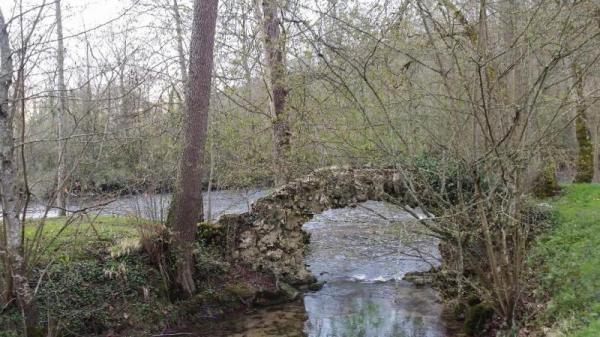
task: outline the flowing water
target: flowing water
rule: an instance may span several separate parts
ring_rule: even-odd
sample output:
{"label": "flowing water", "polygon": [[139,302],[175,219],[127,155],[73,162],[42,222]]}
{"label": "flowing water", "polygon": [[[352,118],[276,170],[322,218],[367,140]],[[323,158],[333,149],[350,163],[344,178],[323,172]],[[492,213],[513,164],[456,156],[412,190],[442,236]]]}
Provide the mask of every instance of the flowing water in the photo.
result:
{"label": "flowing water", "polygon": [[208,336],[266,337],[275,336],[348,337],[438,337],[452,336],[450,327],[443,318],[443,307],[439,297],[433,289],[426,287],[417,287],[401,279],[409,271],[425,271],[438,264],[437,242],[415,233],[416,226],[408,214],[391,205],[377,202],[367,202],[356,207],[325,211],[304,225],[304,229],[312,235],[306,262],[314,275],[321,281],[327,282],[321,290],[305,294],[302,301],[253,311],[247,314],[216,325],[213,331],[203,333]]}
{"label": "flowing water", "polygon": [[[171,198],[171,194],[143,194],[112,197],[94,198],[69,198],[67,209],[72,213],[84,211],[91,214],[133,216],[158,221],[165,221]],[[248,190],[231,190],[214,191],[210,193],[210,202],[211,216],[214,220],[223,214],[245,212],[253,201],[267,194],[267,190],[252,189]],[[47,208],[43,202],[37,201],[30,204],[27,211],[27,218],[40,218],[47,212],[48,217],[58,217],[58,208]],[[204,211],[209,209],[208,193],[204,193]]]}

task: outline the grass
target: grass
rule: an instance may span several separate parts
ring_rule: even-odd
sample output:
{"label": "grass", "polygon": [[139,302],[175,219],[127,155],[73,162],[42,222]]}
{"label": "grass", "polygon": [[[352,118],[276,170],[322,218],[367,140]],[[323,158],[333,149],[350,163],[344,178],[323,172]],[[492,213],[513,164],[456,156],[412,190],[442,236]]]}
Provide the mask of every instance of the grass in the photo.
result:
{"label": "grass", "polygon": [[545,262],[537,270],[544,292],[550,296],[546,312],[546,321],[568,327],[564,333],[568,336],[582,337],[595,336],[600,336],[600,185],[580,184],[565,186],[565,192],[561,197],[554,199],[551,203],[555,211],[556,225],[550,232],[542,236],[534,249],[534,255]]}
{"label": "grass", "polygon": [[[275,291],[274,281],[267,276],[242,269],[232,267],[222,261],[218,248],[199,245],[195,252],[197,266],[194,278],[199,293],[188,299],[180,299],[168,288],[173,256],[161,250],[159,258],[165,259],[164,269],[159,268],[148,249],[149,243],[156,243],[160,248],[163,241],[153,236],[164,229],[155,224],[143,222],[136,218],[113,216],[88,217],[83,216],[76,218],[56,218],[27,221],[25,228],[26,244],[35,248],[28,248],[31,268],[30,278],[36,285],[35,303],[39,312],[39,325],[50,330],[52,336],[105,336],[112,333],[124,336],[149,336],[182,323],[206,321],[206,317],[214,317],[241,310],[253,299],[261,288]],[[20,337],[21,315],[16,304],[0,310],[0,337]]]}
{"label": "grass", "polygon": [[[117,216],[105,216],[93,217],[82,216],[50,218],[44,221],[30,219],[25,226],[25,243],[28,249],[31,266],[30,278],[40,286],[36,291],[36,304],[41,314],[39,318],[41,325],[54,330],[53,335],[73,336],[90,335],[106,335],[106,331],[131,330],[125,334],[145,336],[163,328],[173,320],[169,313],[174,309],[168,298],[161,274],[138,248],[140,235],[139,228],[150,224],[139,223],[139,219]],[[0,316],[0,337],[16,337],[21,326],[19,313],[15,305],[6,309]]]}
{"label": "grass", "polygon": [[[25,230],[25,243],[27,247],[36,246],[35,250],[44,260],[57,259],[76,259],[88,256],[92,253],[103,251],[129,239],[136,241],[139,237],[137,219],[120,216],[102,216],[94,217],[82,216],[69,218],[65,217],[48,218],[43,223],[39,220],[31,220],[26,223]],[[38,235],[37,241],[33,239]]]}

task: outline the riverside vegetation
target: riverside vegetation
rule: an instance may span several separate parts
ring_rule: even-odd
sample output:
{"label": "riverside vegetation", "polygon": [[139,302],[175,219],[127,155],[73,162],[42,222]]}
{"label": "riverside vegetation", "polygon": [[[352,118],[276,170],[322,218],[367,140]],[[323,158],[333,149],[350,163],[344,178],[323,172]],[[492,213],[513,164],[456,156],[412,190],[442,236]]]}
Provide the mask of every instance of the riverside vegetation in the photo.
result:
{"label": "riverside vegetation", "polygon": [[[204,239],[200,237],[195,253],[198,263],[197,277],[198,287],[203,290],[193,298],[186,301],[174,301],[168,286],[168,275],[155,263],[160,253],[162,224],[141,224],[134,219],[120,216],[102,216],[94,219],[84,218],[72,221],[65,228],[65,218],[55,218],[47,221],[42,246],[47,247],[32,272],[32,279],[39,280],[39,286],[36,290],[37,305],[45,314],[41,321],[51,333],[70,336],[111,334],[144,336],[171,328],[195,319],[213,319],[227,313],[246,308],[260,290],[275,300],[286,297],[277,291],[271,279],[243,268],[225,263],[212,247],[204,247]],[[13,307],[5,307],[0,318],[0,336],[20,336],[21,314]],[[33,220],[26,225],[26,238],[32,238],[36,227]],[[265,304],[270,301],[265,297]]]}
{"label": "riverside vegetation", "polygon": [[[33,279],[40,281],[36,290],[39,309],[49,314],[41,321],[60,335],[103,335],[107,333],[132,336],[140,336],[177,329],[197,320],[234,317],[250,306],[272,304],[293,300],[295,295],[277,289],[274,279],[234,264],[223,262],[221,229],[215,231],[214,225],[202,224],[195,254],[197,261],[197,286],[203,290],[189,300],[175,300],[169,289],[164,267],[159,261],[165,227],[160,224],[145,223],[136,218],[120,216],[99,216],[94,218],[80,217],[76,220],[64,218],[46,219],[41,247],[45,247],[33,271]],[[529,278],[526,297],[529,302],[523,310],[525,330],[531,335],[564,334],[570,336],[596,336],[600,331],[598,312],[600,304],[597,297],[599,257],[595,248],[600,238],[599,231],[600,185],[566,185],[561,195],[541,200],[544,210],[551,215],[549,225],[538,233],[528,258]],[[484,302],[469,300],[472,306],[464,311],[464,333],[475,336],[485,335],[495,328],[493,313]],[[0,320],[3,330],[0,336],[19,336],[20,313],[14,308],[4,308]],[[27,243],[34,236],[39,223],[32,219],[26,226]],[[447,291],[452,279],[441,277],[442,285],[435,281],[442,291]],[[449,297],[447,306],[451,308],[456,299]]]}

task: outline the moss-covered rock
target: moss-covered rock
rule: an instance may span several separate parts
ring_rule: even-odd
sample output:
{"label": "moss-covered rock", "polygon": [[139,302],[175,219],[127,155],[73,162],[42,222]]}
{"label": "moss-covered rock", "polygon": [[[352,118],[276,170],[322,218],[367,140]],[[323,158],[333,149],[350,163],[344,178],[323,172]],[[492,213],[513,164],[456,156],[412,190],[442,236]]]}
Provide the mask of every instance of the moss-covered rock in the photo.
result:
{"label": "moss-covered rock", "polygon": [[258,292],[253,304],[259,306],[263,306],[274,305],[294,301],[299,297],[300,293],[299,291],[290,285],[284,282],[278,282],[276,290],[268,289],[264,289]]}
{"label": "moss-covered rock", "polygon": [[256,296],[258,289],[247,283],[243,282],[237,282],[239,283],[228,284],[224,289],[224,291],[230,293],[245,302],[250,301]]}
{"label": "moss-covered rock", "polygon": [[226,229],[228,228],[220,223],[208,222],[202,222],[198,224],[197,238],[199,240],[207,245],[220,246],[223,244],[226,236]]}
{"label": "moss-covered rock", "polygon": [[403,280],[409,282],[418,287],[422,287],[425,286],[430,285],[434,282],[436,270],[431,271],[421,272],[410,272],[404,275]]}

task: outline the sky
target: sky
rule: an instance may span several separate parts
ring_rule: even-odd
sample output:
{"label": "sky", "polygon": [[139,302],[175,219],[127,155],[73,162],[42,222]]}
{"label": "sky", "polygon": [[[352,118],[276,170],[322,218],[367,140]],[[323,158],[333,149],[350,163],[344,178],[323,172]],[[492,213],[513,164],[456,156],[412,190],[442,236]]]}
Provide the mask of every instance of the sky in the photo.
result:
{"label": "sky", "polygon": [[[116,0],[62,0],[63,11],[68,15],[64,18],[65,24],[69,23],[69,27],[79,27],[97,25],[117,17],[124,7],[130,1]],[[15,7],[19,0],[0,0],[0,8],[7,19],[13,15]],[[24,8],[42,4],[44,0],[23,0]],[[53,0],[47,0],[46,3],[53,7]]]}
{"label": "sky", "polygon": [[[132,11],[127,12],[135,2],[139,4],[140,0],[62,0],[61,4],[63,19],[63,31],[65,50],[65,79],[68,87],[73,88],[81,85],[81,79],[84,74],[83,70],[72,71],[72,69],[81,68],[85,62],[87,49],[83,38],[88,35],[93,51],[93,57],[100,57],[98,62],[102,63],[104,57],[112,57],[107,30],[122,31],[122,24],[131,19],[138,20],[137,25],[143,25],[147,19],[142,19]],[[54,58],[56,42],[55,37],[55,0],[46,0],[46,7],[43,13],[43,21],[36,28],[36,36],[32,37],[32,42],[41,36],[46,36],[43,41],[48,41],[36,53],[43,49],[45,55],[38,59],[32,57],[30,64],[36,64],[27,77],[27,84],[31,89],[32,94],[45,92],[56,71]],[[28,9],[37,8],[45,2],[42,0],[0,0],[0,8],[6,20],[10,20],[19,14],[18,2],[23,1],[23,12],[27,13],[27,23],[36,16],[37,10],[27,12]],[[13,20],[10,25],[9,32],[14,34],[19,28],[18,20]],[[15,48],[18,44],[16,34],[13,38]],[[123,13],[131,14],[124,17]],[[93,71],[97,73],[99,68]],[[26,32],[28,28],[26,24]]]}

